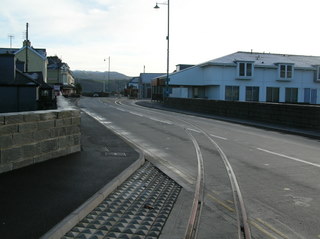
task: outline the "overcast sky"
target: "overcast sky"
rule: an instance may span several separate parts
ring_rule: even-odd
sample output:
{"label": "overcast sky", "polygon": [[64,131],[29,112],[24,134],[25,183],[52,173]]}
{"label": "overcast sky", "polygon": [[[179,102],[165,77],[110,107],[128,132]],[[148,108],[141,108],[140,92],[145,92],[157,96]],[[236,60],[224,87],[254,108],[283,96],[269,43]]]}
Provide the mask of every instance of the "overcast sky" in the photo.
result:
{"label": "overcast sky", "polygon": [[[21,47],[24,35],[26,21],[30,24],[29,35],[33,48],[47,48],[48,56],[57,55],[70,66],[72,70],[83,70],[106,71],[108,67],[108,56],[111,60],[111,71],[117,71],[130,76],[135,76],[143,72],[144,66],[146,72],[166,73],[166,63],[167,6],[161,4],[159,10],[153,9],[157,0],[56,0],[52,1],[36,0],[1,0],[0,17],[0,47],[10,47],[10,41],[8,35],[14,35],[13,42],[13,47]],[[250,51],[292,54],[315,55],[320,56],[319,25],[319,18],[320,0],[181,0],[170,0],[170,71],[174,71],[176,64],[197,64],[238,51]]]}

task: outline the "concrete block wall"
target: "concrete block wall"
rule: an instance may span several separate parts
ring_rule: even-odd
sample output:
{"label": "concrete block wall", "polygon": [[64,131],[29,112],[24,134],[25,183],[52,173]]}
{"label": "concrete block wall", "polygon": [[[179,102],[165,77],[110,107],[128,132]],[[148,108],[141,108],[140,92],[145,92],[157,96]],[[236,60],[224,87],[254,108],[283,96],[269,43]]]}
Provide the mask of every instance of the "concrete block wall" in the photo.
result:
{"label": "concrete block wall", "polygon": [[80,125],[81,119],[79,110],[69,109],[64,110],[38,111],[15,113],[10,113],[0,114],[0,173],[9,171],[36,163],[66,155],[80,151],[80,144],[81,136]]}
{"label": "concrete block wall", "polygon": [[275,103],[245,102],[212,100],[200,99],[178,98],[167,98],[164,105],[174,108],[215,115],[242,119],[268,123],[307,129],[320,130],[320,106],[316,105],[303,105],[297,104]]}

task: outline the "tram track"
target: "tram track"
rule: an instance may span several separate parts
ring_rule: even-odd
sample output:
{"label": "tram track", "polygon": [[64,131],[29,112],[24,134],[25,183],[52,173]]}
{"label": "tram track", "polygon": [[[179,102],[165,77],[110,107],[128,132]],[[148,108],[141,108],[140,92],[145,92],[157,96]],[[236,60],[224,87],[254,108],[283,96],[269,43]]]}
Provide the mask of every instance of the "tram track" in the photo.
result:
{"label": "tram track", "polygon": [[196,185],[195,190],[192,208],[190,216],[188,221],[188,225],[185,236],[185,239],[189,239],[196,238],[199,226],[200,218],[201,213],[204,201],[204,168],[203,159],[202,155],[201,150],[197,141],[190,131],[187,129],[185,129],[186,132],[191,139],[195,148],[197,157],[198,165]]}
{"label": "tram track", "polygon": [[[308,211],[317,211],[316,204],[316,193],[306,189],[302,186],[309,185],[314,185],[314,180],[310,178],[306,179],[302,174],[315,173],[313,167],[318,168],[317,153],[314,142],[307,146],[305,140],[287,137],[278,134],[232,124],[170,112],[137,105],[132,100],[104,98],[88,99],[84,100],[83,109],[91,111],[98,120],[113,131],[118,132],[123,138],[131,140],[133,144],[145,152],[145,158],[183,187],[182,193],[175,207],[175,211],[165,229],[162,238],[171,238],[172,230],[176,228],[175,234],[180,236],[176,238],[184,238],[187,221],[189,217],[197,176],[197,164],[195,150],[189,135],[186,135],[185,129],[189,130],[199,143],[205,164],[205,195],[198,232],[198,238],[205,238],[212,233],[213,238],[245,238],[244,233],[243,218],[238,216],[241,212],[240,203],[234,203],[234,198],[238,201],[238,196],[233,197],[231,186],[224,164],[219,152],[197,127],[203,129],[211,139],[215,141],[225,152],[237,175],[245,201],[248,214],[247,221],[255,238],[270,238],[274,239],[295,238],[307,238],[311,235],[319,235],[318,230],[308,226],[316,220],[316,216]],[[292,217],[297,209],[303,216],[303,224],[300,224],[300,218]],[[295,176],[306,185],[296,185],[291,176]],[[312,151],[305,156],[301,152],[306,148]],[[306,191],[307,197],[300,194],[298,190]],[[183,217],[176,216],[183,211]],[[177,226],[182,222],[184,226]],[[287,167],[291,170],[282,170]],[[297,166],[305,166],[298,169]]]}
{"label": "tram track", "polygon": [[[204,201],[204,165],[201,150],[198,142],[192,134],[191,132],[195,132],[204,135],[207,139],[215,148],[218,152],[224,164],[226,171],[228,175],[232,191],[233,198],[236,215],[237,223],[238,239],[247,239],[251,238],[251,232],[248,218],[243,197],[241,192],[240,187],[235,174],[229,161],[226,155],[222,149],[215,140],[212,139],[213,136],[210,135],[201,128],[193,123],[178,118],[173,116],[170,116],[172,123],[179,127],[183,127],[186,133],[193,143],[196,152],[198,165],[197,173],[195,190],[192,207],[185,235],[185,239],[190,239],[197,238],[197,234],[199,226],[201,213]],[[114,104],[119,105],[126,107],[126,105],[122,104],[121,100],[117,100]],[[168,115],[162,113],[157,111],[156,113],[167,119]],[[181,122],[189,127],[186,127],[180,124]],[[140,108],[139,106],[136,107]],[[176,122],[179,121],[180,123]]]}

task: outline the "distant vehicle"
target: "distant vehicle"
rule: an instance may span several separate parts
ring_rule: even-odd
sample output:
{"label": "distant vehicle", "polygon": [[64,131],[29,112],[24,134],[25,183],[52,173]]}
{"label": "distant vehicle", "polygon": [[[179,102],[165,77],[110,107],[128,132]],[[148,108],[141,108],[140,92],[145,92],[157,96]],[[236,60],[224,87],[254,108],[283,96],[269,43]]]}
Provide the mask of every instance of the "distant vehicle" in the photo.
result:
{"label": "distant vehicle", "polygon": [[96,92],[95,94],[94,92],[93,97],[99,97],[99,96]]}

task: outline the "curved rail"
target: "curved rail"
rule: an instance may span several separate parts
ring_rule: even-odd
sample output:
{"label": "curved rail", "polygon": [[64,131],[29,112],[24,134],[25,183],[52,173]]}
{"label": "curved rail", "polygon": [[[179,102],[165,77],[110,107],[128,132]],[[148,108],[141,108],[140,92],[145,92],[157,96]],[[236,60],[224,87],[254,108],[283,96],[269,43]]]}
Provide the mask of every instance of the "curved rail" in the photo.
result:
{"label": "curved rail", "polygon": [[[237,220],[238,238],[251,239],[251,233],[248,219],[243,198],[240,189],[239,185],[234,172],[230,163],[227,157],[221,148],[212,138],[211,136],[202,129],[196,125],[184,120],[178,118],[174,116],[170,116],[173,118],[195,128],[205,136],[215,147],[218,151],[224,163],[231,185],[234,202],[235,207],[237,215]],[[203,201],[204,182],[203,177],[204,173],[202,156],[200,148],[196,140],[192,134],[188,130],[184,128],[184,129],[191,139],[196,149],[197,156],[198,160],[198,173],[197,180],[193,205],[189,219],[188,225],[185,236],[186,239],[196,238]],[[167,117],[169,116],[157,111],[157,113]],[[177,126],[182,127],[181,124]],[[119,101],[117,104],[121,104]]]}
{"label": "curved rail", "polygon": [[190,125],[191,125],[208,138],[211,143],[215,146],[219,153],[225,165],[226,170],[231,184],[234,202],[235,208],[237,213],[238,231],[238,238],[251,239],[251,233],[249,223],[245,206],[241,191],[237,180],[235,174],[229,161],[227,157],[219,145],[211,138],[209,134],[199,127],[191,123],[184,120],[178,119],[179,120]]}
{"label": "curved rail", "polygon": [[192,141],[196,150],[197,157],[198,163],[198,169],[197,178],[194,197],[193,202],[191,213],[188,222],[188,224],[185,236],[185,239],[189,239],[196,238],[199,226],[200,217],[203,205],[204,193],[204,167],[202,155],[200,148],[196,140],[189,130],[185,129],[186,133],[188,134]]}
{"label": "curved rail", "polygon": [[[208,135],[204,132],[212,143],[213,143],[218,150],[220,155],[222,158],[229,176],[230,181],[233,192],[233,196],[236,210],[237,211],[238,219],[238,231],[239,239],[243,238],[248,239],[252,238],[251,237],[251,233],[249,223],[245,206],[243,198],[240,189],[239,185],[234,172],[232,168],[230,163],[225,154],[217,143]],[[239,211],[239,207],[240,209],[240,214]]]}

